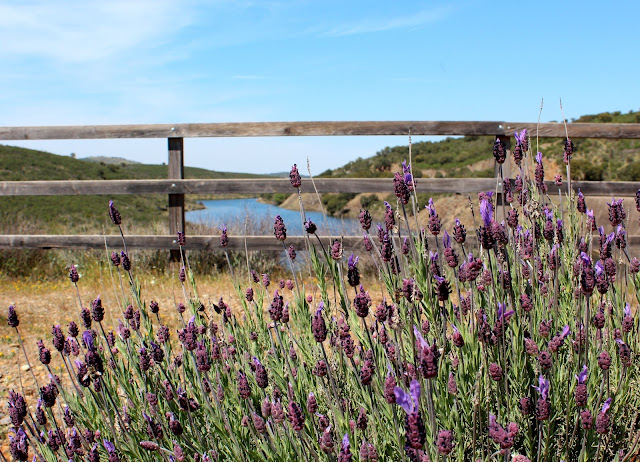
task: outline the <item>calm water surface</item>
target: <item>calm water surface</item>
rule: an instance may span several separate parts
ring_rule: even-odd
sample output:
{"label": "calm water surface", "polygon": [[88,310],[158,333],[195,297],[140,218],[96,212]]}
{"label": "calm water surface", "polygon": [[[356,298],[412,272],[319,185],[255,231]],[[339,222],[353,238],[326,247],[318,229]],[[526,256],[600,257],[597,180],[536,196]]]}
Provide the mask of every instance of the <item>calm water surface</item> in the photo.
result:
{"label": "calm water surface", "polygon": [[[247,221],[247,230],[249,234],[259,234],[273,232],[273,224],[276,215],[280,215],[283,219],[289,235],[303,235],[304,231],[299,211],[286,209],[276,206],[259,202],[257,198],[249,199],[205,200],[200,202],[207,208],[186,212],[186,220],[193,223],[199,223],[217,227],[225,224],[230,230],[241,231]],[[326,222],[329,229],[329,233],[347,235],[359,234],[360,227],[358,221],[354,219],[343,219],[332,217],[327,217]],[[325,220],[321,212],[308,211],[306,216],[316,223],[320,234],[326,234],[325,227]]]}

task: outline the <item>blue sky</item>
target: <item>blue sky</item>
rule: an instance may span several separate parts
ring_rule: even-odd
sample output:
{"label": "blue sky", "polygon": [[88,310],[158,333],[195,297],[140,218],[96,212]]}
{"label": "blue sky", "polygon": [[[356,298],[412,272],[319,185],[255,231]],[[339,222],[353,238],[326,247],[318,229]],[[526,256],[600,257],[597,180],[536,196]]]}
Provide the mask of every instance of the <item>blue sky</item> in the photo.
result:
{"label": "blue sky", "polygon": [[[567,118],[610,110],[640,109],[640,52],[637,21],[640,11],[638,2],[566,1],[480,1],[239,0],[59,1],[40,0],[0,1],[0,126],[314,120],[489,120],[534,121],[544,97],[543,121],[560,120],[558,99],[562,97]],[[305,164],[308,156],[315,174],[371,154],[388,145],[407,144],[404,137],[299,137],[295,138],[185,139],[185,164],[226,171],[269,172],[287,170],[292,163]],[[149,163],[166,162],[166,140],[92,140],[88,141],[9,142],[65,155],[113,155]]]}

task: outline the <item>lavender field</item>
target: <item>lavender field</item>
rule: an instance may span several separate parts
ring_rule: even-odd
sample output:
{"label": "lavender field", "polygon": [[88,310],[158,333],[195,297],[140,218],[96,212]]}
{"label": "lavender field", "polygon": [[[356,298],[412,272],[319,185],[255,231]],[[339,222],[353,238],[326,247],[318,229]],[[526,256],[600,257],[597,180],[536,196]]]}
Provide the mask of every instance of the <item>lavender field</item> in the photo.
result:
{"label": "lavender field", "polygon": [[[640,214],[640,191],[634,205],[611,198],[608,222],[598,223],[583,193],[561,195],[544,184],[544,155],[535,148],[525,130],[516,134],[511,153],[519,169],[515,178],[502,178],[500,190],[481,192],[473,201],[474,221],[444,229],[440,221],[448,212],[418,201],[409,159],[388,183],[397,201],[385,204],[385,219],[376,224],[367,210],[360,211],[362,245],[348,250],[301,211],[299,223],[286,223],[280,216],[272,217],[274,239],[281,241],[288,274],[280,281],[251,264],[228,264],[238,301],[202,298],[184,244],[190,237],[180,233],[181,259],[174,304],[158,305],[153,292],[144,294],[126,247],[126,221],[112,201],[107,208],[114,226],[122,231],[122,248],[113,249],[108,264],[114,277],[113,296],[119,303],[107,306],[98,294],[87,293],[74,265],[69,270],[70,289],[82,307],[73,323],[52,325],[51,334],[37,342],[39,357],[28,358],[32,364],[59,361],[65,366],[60,377],[51,371],[36,402],[27,402],[18,386],[9,395],[8,408],[11,420],[10,453],[15,460],[61,460],[336,461],[406,461],[467,460],[540,461],[633,460],[640,449],[640,396],[637,352],[640,348],[637,314],[640,262],[627,247],[627,225]],[[304,222],[307,248],[294,248],[287,243],[287,227],[298,227]],[[21,316],[21,306],[10,306],[6,320],[17,336],[29,320]],[[564,149],[565,177],[556,176],[556,185],[571,181],[572,142],[567,138]],[[503,165],[509,150],[497,139],[492,150],[497,165]],[[290,174],[293,191],[300,193],[303,183],[295,165]],[[174,312],[177,324],[163,325],[162,311]],[[220,222],[222,252],[232,238]],[[104,320],[108,310],[119,322],[112,326]],[[424,225],[416,216],[422,208],[429,212]]]}

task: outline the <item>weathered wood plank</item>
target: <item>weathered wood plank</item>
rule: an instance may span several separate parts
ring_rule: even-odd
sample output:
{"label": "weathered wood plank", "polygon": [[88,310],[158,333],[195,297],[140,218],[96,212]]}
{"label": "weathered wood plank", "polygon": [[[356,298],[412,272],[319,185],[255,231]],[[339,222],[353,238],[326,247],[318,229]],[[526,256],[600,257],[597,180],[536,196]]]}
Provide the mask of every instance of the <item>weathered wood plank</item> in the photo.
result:
{"label": "weathered wood plank", "polygon": [[[121,235],[0,235],[0,249],[70,249],[74,250],[91,249],[105,249],[105,242],[109,248],[122,248]],[[150,235],[126,235],[127,248],[132,249],[148,250],[159,249],[174,250],[179,248],[176,236]],[[209,236],[195,235],[187,236],[185,249],[190,250],[202,250],[211,251],[222,250],[219,241],[219,236]],[[276,240],[273,236],[246,236],[248,251],[283,251],[281,242]],[[345,236],[341,238],[346,252],[365,253],[362,241],[362,236]],[[227,250],[244,251],[244,237],[231,235],[229,239]],[[287,246],[292,244],[299,250],[304,250],[307,245],[307,238],[303,236],[289,236],[285,242]],[[477,245],[477,238],[470,231],[466,243],[467,250],[475,249]],[[629,247],[636,247],[640,245],[640,234],[627,237]],[[435,241],[433,236],[428,236],[430,248],[435,248]],[[329,237],[322,237],[323,242],[329,243]],[[309,241],[317,246],[317,240],[313,239]]]}
{"label": "weathered wood plank", "polygon": [[[160,124],[68,126],[0,127],[0,140],[100,139],[134,138],[213,137],[310,136],[331,136],[408,135],[410,130],[412,135],[477,135],[492,136],[505,135],[512,136],[514,131],[526,128],[534,136],[537,123],[489,121],[311,121],[309,122],[262,122],[226,123]],[[570,123],[568,135],[572,138],[640,138],[640,124]],[[544,123],[539,126],[540,136],[564,138],[565,133],[563,124],[553,123]]]}
{"label": "weathered wood plank", "polygon": [[[0,235],[0,248],[45,249],[105,249],[105,240],[108,247],[118,248],[122,247],[122,241],[120,235]],[[179,248],[176,236],[142,235],[126,235],[127,249],[160,249],[175,250]],[[189,250],[221,250],[219,236],[187,236],[185,248]],[[282,244],[272,236],[247,236],[247,246],[251,251],[266,250],[282,251]],[[230,236],[227,250],[244,250],[244,238],[240,236]],[[289,236],[286,241],[287,246],[292,244],[299,249],[306,247],[306,236]],[[353,248],[357,245],[361,246],[362,236],[352,236],[343,238],[344,245],[349,248]]]}
{"label": "weathered wood plank", "polygon": [[82,139],[198,137],[245,137],[268,136],[341,136],[364,135],[408,135],[409,131],[414,135],[490,135],[503,133],[502,122],[455,121],[313,121],[311,122],[266,122],[220,123],[167,124],[115,125],[83,126],[0,127],[0,140]]}
{"label": "weathered wood plank", "polygon": [[[0,196],[69,195],[102,195],[141,194],[255,194],[279,192],[294,192],[288,179],[201,179],[163,180],[83,180],[61,181],[0,181]],[[391,192],[393,187],[392,178],[322,178],[314,180],[319,193],[360,193]],[[429,193],[459,193],[464,194],[495,189],[495,178],[417,178],[417,191]],[[640,186],[639,182],[599,182],[573,181],[572,186],[576,192],[579,187],[585,195],[616,196],[633,197]],[[310,180],[303,179],[302,192],[314,192]],[[557,191],[555,184],[548,180],[549,191]],[[565,181],[561,189],[566,192],[568,187]]]}
{"label": "weathered wood plank", "polygon": [[[168,180],[180,180],[184,179],[184,143],[183,138],[168,138]],[[177,233],[185,231],[185,195],[182,193],[169,193],[168,198],[169,231],[171,235],[177,235]],[[181,257],[179,251],[171,250],[171,259],[174,261],[179,261]]]}
{"label": "weathered wood plank", "polygon": [[[630,123],[626,124],[622,123],[611,124],[599,123],[569,123],[567,126],[570,139],[587,138],[628,139],[635,139],[640,138],[640,124],[636,123]],[[542,123],[539,127],[539,137],[546,137],[565,138],[565,128],[563,123]],[[531,136],[535,138],[536,132],[536,123],[508,122],[504,122],[503,127],[507,135],[513,136],[514,131],[520,131],[526,128]]]}

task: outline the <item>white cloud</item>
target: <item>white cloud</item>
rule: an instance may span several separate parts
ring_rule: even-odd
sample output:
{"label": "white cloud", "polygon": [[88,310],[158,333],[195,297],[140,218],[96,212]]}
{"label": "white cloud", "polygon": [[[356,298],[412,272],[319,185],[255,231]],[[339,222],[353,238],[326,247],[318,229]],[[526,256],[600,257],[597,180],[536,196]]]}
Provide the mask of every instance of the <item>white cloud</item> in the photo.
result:
{"label": "white cloud", "polygon": [[48,58],[64,63],[77,63],[98,61],[141,46],[156,46],[191,21],[188,7],[184,8],[181,3],[173,0],[103,1],[88,1],[53,2],[45,1],[8,2],[0,4],[0,56],[8,56]]}
{"label": "white cloud", "polygon": [[353,21],[342,23],[326,31],[323,35],[336,37],[368,33],[388,31],[396,29],[403,29],[420,27],[428,24],[437,22],[447,17],[454,9],[449,6],[443,6],[427,10],[423,10],[415,13],[400,16],[379,18],[363,18]]}

